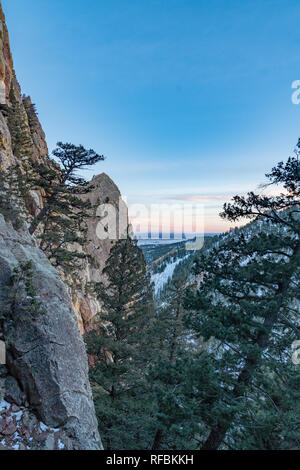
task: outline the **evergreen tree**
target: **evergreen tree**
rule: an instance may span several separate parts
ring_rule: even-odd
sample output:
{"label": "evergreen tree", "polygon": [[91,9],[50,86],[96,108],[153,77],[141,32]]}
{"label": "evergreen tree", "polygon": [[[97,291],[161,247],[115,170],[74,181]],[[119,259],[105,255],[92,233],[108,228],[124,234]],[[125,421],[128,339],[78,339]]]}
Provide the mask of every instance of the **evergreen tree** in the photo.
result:
{"label": "evergreen tree", "polygon": [[80,265],[80,261],[86,256],[78,250],[78,246],[83,246],[86,242],[86,221],[91,215],[91,205],[89,201],[85,201],[79,196],[86,193],[92,189],[83,178],[77,176],[77,171],[102,161],[104,157],[95,153],[94,150],[87,150],[82,146],[77,146],[67,143],[59,142],[52,155],[60,162],[60,166],[52,159],[46,164],[38,164],[31,161],[31,168],[26,174],[21,176],[19,187],[25,197],[22,188],[40,190],[43,196],[43,207],[31,222],[29,233],[34,234],[38,229],[38,237],[40,241],[40,247],[47,255],[54,266],[62,266],[67,273]]}
{"label": "evergreen tree", "polygon": [[23,168],[28,168],[30,159],[32,155],[33,147],[33,143],[30,131],[27,124],[27,115],[24,108],[23,103],[18,101],[14,93],[13,88],[11,88],[9,97],[10,99],[11,106],[4,105],[5,111],[7,118],[7,122],[11,137],[12,145],[12,150],[13,154],[22,164]]}
{"label": "evergreen tree", "polygon": [[[299,279],[300,253],[300,176],[298,158],[300,142],[296,151],[297,155],[285,163],[281,162],[267,176],[271,185],[280,185],[284,191],[274,196],[261,195],[251,192],[245,197],[235,196],[233,204],[226,204],[222,216],[233,222],[246,218],[256,220],[245,229],[230,233],[206,254],[200,255],[195,266],[195,273],[204,277],[197,293],[188,292],[186,306],[190,310],[187,321],[197,334],[207,340],[214,337],[217,345],[205,358],[204,367],[209,363],[215,374],[208,376],[204,383],[195,388],[195,397],[199,395],[197,412],[199,422],[203,421],[207,427],[207,438],[201,444],[201,449],[236,448],[289,448],[299,444],[299,421],[293,405],[299,401],[299,369],[291,362],[291,349],[293,341],[299,339],[299,302],[300,298]],[[207,397],[211,405],[207,409]]]}
{"label": "evergreen tree", "polygon": [[31,190],[37,190],[41,192],[43,199],[43,207],[37,215],[31,218],[29,232],[34,235],[38,230],[37,236],[40,240],[40,247],[48,257],[53,265],[62,267],[68,273],[81,266],[82,260],[87,257],[79,250],[86,242],[86,221],[91,215],[91,204],[79,197],[92,189],[83,178],[77,176],[78,171],[104,160],[104,156],[98,154],[93,150],[86,150],[82,145],[76,146],[69,143],[59,142],[53,154],[56,160],[48,159],[44,163],[40,164],[33,160],[33,142],[28,124],[34,126],[37,122],[37,114],[35,106],[23,95],[23,102],[19,102],[11,87],[10,96],[10,105],[0,105],[6,117],[12,141],[13,153],[19,163],[2,174],[3,187],[8,195],[1,194],[3,202],[10,194],[14,194],[15,208],[21,204],[25,208],[31,199]]}
{"label": "evergreen tree", "polygon": [[95,407],[99,422],[99,428],[104,440],[106,449],[125,449],[146,448],[149,444],[149,427],[151,427],[151,410],[148,406],[149,397],[145,378],[145,374],[150,358],[149,352],[151,338],[148,333],[151,325],[153,314],[152,291],[142,252],[137,246],[137,242],[128,238],[116,242],[112,249],[103,272],[107,279],[107,283],[99,283],[94,286],[98,298],[103,304],[103,310],[94,329],[86,335],[87,350],[93,360],[93,365],[90,369],[90,376],[94,391]]}
{"label": "evergreen tree", "polygon": [[15,172],[11,166],[7,171],[0,170],[0,212],[4,217],[6,221],[11,221],[15,229],[21,228],[26,218],[22,215],[23,210],[22,209],[21,201],[19,197],[19,191],[15,188],[19,185],[16,181]]}
{"label": "evergreen tree", "polygon": [[187,281],[190,274],[183,270],[170,282],[160,298],[161,304],[156,313],[156,319],[152,335],[153,341],[154,359],[147,376],[153,395],[153,407],[156,411],[155,417],[156,423],[156,428],[151,446],[152,450],[181,449],[190,449],[197,445],[193,440],[197,430],[194,425],[193,412],[189,398],[190,391],[187,380],[193,361],[194,353],[198,347],[191,331],[184,322],[186,312],[183,305]]}

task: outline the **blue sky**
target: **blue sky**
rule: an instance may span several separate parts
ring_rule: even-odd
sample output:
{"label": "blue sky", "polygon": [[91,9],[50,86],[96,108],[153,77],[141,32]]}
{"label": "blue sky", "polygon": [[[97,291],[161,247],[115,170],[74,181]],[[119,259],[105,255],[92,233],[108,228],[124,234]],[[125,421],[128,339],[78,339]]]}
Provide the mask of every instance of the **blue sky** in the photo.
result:
{"label": "blue sky", "polygon": [[223,231],[229,225],[217,218],[223,203],[230,196],[255,188],[264,180],[263,176],[276,162],[289,156],[300,134],[300,105],[291,104],[292,82],[300,78],[300,1],[293,0],[84,0],[2,0],[7,19],[16,71],[24,93],[30,94],[37,106],[50,149],[60,140],[80,143],[106,155],[107,160],[86,174],[91,175],[104,171],[116,182],[129,203],[166,203],[199,201],[205,205],[205,230],[209,232]]}

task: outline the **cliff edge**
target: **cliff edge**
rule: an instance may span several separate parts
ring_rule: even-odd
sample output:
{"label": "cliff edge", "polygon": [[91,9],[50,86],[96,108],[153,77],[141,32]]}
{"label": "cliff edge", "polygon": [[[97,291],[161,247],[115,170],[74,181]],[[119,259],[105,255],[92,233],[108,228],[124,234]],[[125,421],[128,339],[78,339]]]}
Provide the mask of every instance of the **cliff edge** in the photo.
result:
{"label": "cliff edge", "polygon": [[[0,449],[102,449],[88,376],[88,360],[70,295],[58,273],[37,245],[37,241],[28,234],[26,227],[16,230],[11,223],[0,214],[0,342],[6,346],[6,363],[0,366]],[[44,133],[36,114],[30,98],[23,96],[14,71],[5,19],[0,1],[0,169],[4,170],[13,164],[22,168],[24,155],[28,154],[37,161],[47,163],[48,151]],[[38,191],[32,191],[31,198],[26,204],[33,215],[43,205],[43,194]],[[22,132],[27,145],[20,149],[14,137],[10,119]]]}

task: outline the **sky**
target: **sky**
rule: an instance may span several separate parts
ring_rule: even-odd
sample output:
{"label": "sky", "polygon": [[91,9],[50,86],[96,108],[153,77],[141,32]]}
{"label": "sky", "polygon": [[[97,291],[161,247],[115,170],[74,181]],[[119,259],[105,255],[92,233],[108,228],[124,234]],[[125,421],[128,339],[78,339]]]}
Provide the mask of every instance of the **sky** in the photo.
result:
{"label": "sky", "polygon": [[[300,135],[300,105],[292,104],[292,83],[300,78],[300,0],[84,0],[2,0],[10,35],[15,68],[23,92],[30,95],[36,104],[50,150],[61,140],[83,145],[105,155],[106,160],[84,174],[89,178],[104,171],[112,178],[129,204],[156,204],[189,206],[200,205],[204,215],[203,230],[210,233],[222,232],[233,225],[218,218],[223,204],[236,194],[243,194],[265,181],[264,175],[279,161],[288,159]],[[147,230],[147,213],[141,219],[141,230]],[[175,231],[181,228],[175,222]]]}

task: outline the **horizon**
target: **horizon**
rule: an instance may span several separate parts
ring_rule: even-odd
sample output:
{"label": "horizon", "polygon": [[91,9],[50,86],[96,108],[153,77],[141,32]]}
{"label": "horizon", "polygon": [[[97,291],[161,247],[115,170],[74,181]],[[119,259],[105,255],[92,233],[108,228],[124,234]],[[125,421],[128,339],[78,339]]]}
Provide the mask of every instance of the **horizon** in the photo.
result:
{"label": "horizon", "polygon": [[[219,218],[222,207],[234,195],[257,189],[265,175],[278,161],[285,160],[291,154],[299,136],[297,121],[300,107],[292,103],[292,83],[300,78],[299,35],[297,22],[300,6],[296,0],[289,0],[284,3],[273,0],[262,2],[258,0],[245,4],[235,0],[214,0],[208,4],[197,1],[173,0],[171,8],[161,0],[133,1],[126,5],[119,0],[112,2],[87,0],[84,4],[78,0],[39,2],[35,0],[2,0],[9,30],[15,70],[23,92],[31,96],[36,105],[51,151],[59,140],[86,145],[107,156],[106,161],[85,172],[90,179],[93,174],[106,172],[117,185],[129,204],[162,204],[201,205],[204,210],[204,233],[221,233],[229,230],[232,224]],[[141,230],[147,232],[148,219],[141,224]]]}

